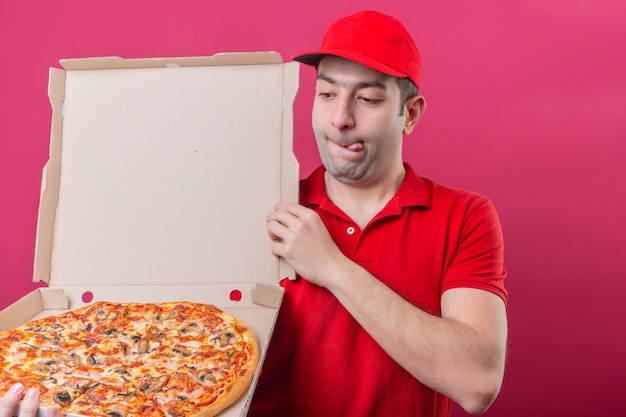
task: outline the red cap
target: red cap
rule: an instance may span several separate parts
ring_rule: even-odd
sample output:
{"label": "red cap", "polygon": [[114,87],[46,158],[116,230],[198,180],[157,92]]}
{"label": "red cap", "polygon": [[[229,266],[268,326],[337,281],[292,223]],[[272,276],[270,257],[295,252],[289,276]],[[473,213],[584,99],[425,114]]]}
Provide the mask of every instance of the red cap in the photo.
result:
{"label": "red cap", "polygon": [[414,41],[402,23],[393,17],[374,11],[364,11],[339,19],[330,26],[326,32],[319,50],[297,55],[293,59],[308,65],[317,66],[324,55],[334,55],[348,59],[385,74],[403,78],[408,77],[419,87],[421,72],[421,59]]}

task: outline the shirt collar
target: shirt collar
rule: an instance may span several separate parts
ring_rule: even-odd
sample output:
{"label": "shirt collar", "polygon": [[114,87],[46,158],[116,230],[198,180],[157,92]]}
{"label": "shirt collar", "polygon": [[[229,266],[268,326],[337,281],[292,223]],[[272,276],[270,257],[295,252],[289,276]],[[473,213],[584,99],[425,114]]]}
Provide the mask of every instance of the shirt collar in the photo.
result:
{"label": "shirt collar", "polygon": [[[411,166],[407,163],[404,163],[406,174],[404,179],[399,189],[393,199],[397,199],[402,207],[424,207],[430,209],[432,202],[431,193],[422,177],[418,176]],[[300,198],[300,203],[305,206],[324,206],[329,200],[325,191],[324,178],[325,168],[321,165],[311,173],[307,180],[301,181]]]}

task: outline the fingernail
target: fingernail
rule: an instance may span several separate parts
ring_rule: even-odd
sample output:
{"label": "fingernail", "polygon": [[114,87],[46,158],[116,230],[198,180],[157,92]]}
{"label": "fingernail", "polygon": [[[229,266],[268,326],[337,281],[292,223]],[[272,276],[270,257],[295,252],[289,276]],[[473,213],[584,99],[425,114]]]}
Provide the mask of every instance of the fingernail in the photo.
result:
{"label": "fingernail", "polygon": [[9,392],[13,393],[17,393],[22,391],[23,389],[23,385],[20,383],[15,383],[9,390]]}
{"label": "fingernail", "polygon": [[39,396],[39,391],[35,388],[31,388],[27,390],[25,397],[28,398],[33,398]]}

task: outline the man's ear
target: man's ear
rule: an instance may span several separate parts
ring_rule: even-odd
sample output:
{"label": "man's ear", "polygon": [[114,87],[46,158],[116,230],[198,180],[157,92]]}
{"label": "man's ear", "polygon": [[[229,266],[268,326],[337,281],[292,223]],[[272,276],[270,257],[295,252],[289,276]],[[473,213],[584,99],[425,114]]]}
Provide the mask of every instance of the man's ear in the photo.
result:
{"label": "man's ear", "polygon": [[405,104],[405,122],[403,130],[404,135],[409,135],[413,130],[419,121],[422,115],[426,109],[426,102],[424,97],[419,95],[409,99]]}

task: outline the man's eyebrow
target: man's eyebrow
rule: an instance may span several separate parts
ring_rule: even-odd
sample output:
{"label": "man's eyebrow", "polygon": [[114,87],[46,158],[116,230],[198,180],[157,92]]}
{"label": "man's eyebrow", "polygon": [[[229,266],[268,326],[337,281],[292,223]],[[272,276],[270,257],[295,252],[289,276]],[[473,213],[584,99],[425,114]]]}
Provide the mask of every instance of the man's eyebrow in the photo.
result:
{"label": "man's eyebrow", "polygon": [[[386,90],[388,86],[381,81],[376,79],[372,79],[374,80],[362,81],[356,84],[357,89],[374,88],[378,88]],[[337,85],[338,83],[335,79],[327,75],[322,73],[317,73],[317,80],[322,80],[334,85]]]}

